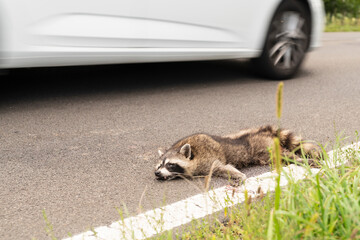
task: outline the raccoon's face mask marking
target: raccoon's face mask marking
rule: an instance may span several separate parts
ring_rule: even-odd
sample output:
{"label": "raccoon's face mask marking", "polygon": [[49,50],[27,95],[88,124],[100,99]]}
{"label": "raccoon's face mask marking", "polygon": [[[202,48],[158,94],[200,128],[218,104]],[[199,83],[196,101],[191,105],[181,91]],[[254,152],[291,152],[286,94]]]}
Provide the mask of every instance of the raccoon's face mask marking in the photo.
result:
{"label": "raccoon's face mask marking", "polygon": [[174,158],[168,159],[170,158],[164,158],[157,166],[155,171],[155,175],[158,180],[170,180],[185,174],[185,169],[186,163],[182,162],[180,159]]}
{"label": "raccoon's face mask marking", "polygon": [[161,159],[157,166],[156,165],[155,175],[158,180],[169,180],[173,179],[182,175],[186,175],[186,168],[188,164],[187,160],[190,158],[191,154],[191,148],[189,144],[186,144],[181,148],[179,153],[173,152],[167,152],[164,154],[160,149],[158,152],[160,156]]}

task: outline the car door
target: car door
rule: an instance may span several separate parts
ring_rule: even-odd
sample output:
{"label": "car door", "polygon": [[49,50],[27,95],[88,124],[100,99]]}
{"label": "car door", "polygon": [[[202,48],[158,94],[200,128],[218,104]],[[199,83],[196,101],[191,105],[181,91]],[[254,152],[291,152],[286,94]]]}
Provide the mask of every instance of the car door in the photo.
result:
{"label": "car door", "polygon": [[[189,0],[176,1],[172,0],[104,0],[100,1],[88,0],[66,0],[49,2],[45,0],[34,0],[32,1],[23,1],[20,9],[23,13],[21,19],[25,15],[33,21],[26,25],[27,31],[31,37],[32,42],[39,44],[46,44],[54,46],[85,47],[129,48],[150,47],[172,48],[195,47],[211,48],[218,47],[245,47],[250,38],[254,27],[264,18],[262,12],[279,0],[260,0],[256,1],[236,0],[199,0],[195,1]],[[26,9],[33,9],[29,13]]]}
{"label": "car door", "polygon": [[277,6],[278,0],[255,0],[251,1],[245,0],[199,0],[195,1],[191,0],[184,0],[180,1],[170,0],[154,0],[150,1],[143,1],[147,3],[147,36],[149,40],[148,45],[159,47],[186,47],[209,48],[254,48],[254,43],[259,44],[258,38],[266,32],[269,20]]}

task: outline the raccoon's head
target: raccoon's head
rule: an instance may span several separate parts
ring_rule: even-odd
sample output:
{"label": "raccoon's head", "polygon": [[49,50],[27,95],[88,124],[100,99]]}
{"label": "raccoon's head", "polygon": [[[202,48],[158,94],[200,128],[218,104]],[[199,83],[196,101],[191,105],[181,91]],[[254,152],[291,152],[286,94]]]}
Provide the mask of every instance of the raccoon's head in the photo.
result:
{"label": "raccoon's head", "polygon": [[157,165],[155,171],[155,175],[158,180],[170,180],[182,176],[188,176],[188,167],[190,163],[191,156],[191,148],[190,144],[186,144],[181,147],[179,151],[176,151],[172,149],[169,150],[164,153],[160,150],[158,152],[160,157],[160,161]]}

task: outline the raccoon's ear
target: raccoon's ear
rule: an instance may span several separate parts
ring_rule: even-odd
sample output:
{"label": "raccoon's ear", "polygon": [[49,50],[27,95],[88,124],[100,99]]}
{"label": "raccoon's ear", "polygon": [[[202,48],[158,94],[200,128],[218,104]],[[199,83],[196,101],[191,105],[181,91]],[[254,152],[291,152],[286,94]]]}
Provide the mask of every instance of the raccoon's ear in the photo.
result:
{"label": "raccoon's ear", "polygon": [[186,158],[190,158],[191,156],[191,148],[190,144],[186,144],[182,146],[180,150],[180,154],[184,155]]}
{"label": "raccoon's ear", "polygon": [[164,152],[162,150],[158,149],[159,158],[160,157],[164,155]]}

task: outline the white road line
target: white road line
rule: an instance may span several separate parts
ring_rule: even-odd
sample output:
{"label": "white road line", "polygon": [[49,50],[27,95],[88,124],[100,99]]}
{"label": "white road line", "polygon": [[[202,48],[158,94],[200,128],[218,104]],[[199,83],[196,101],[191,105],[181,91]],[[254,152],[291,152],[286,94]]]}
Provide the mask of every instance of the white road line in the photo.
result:
{"label": "white road line", "polygon": [[[206,193],[199,194],[161,208],[157,208],[138,215],[133,217],[129,217],[119,221],[114,222],[108,226],[97,227],[92,231],[88,231],[62,240],[97,240],[104,239],[108,240],[131,239],[141,239],[148,238],[157,234],[191,222],[192,220],[201,218],[223,209],[243,202],[245,198],[244,195],[245,188],[248,192],[248,196],[255,197],[260,186],[264,194],[269,191],[274,191],[275,187],[274,177],[276,174],[272,172],[268,172],[258,176],[248,178],[242,186],[236,189],[227,187],[223,187],[212,190]],[[304,168],[292,164],[283,168],[284,172],[290,173],[294,180],[297,181],[305,178],[308,173]],[[332,167],[345,163],[335,163],[331,161],[337,152],[330,151],[328,154],[330,160],[328,164]],[[286,178],[282,176],[280,185],[285,187],[288,183]],[[359,148],[360,142],[342,148],[342,150],[353,147]],[[320,170],[314,168],[310,170],[314,174]]]}

